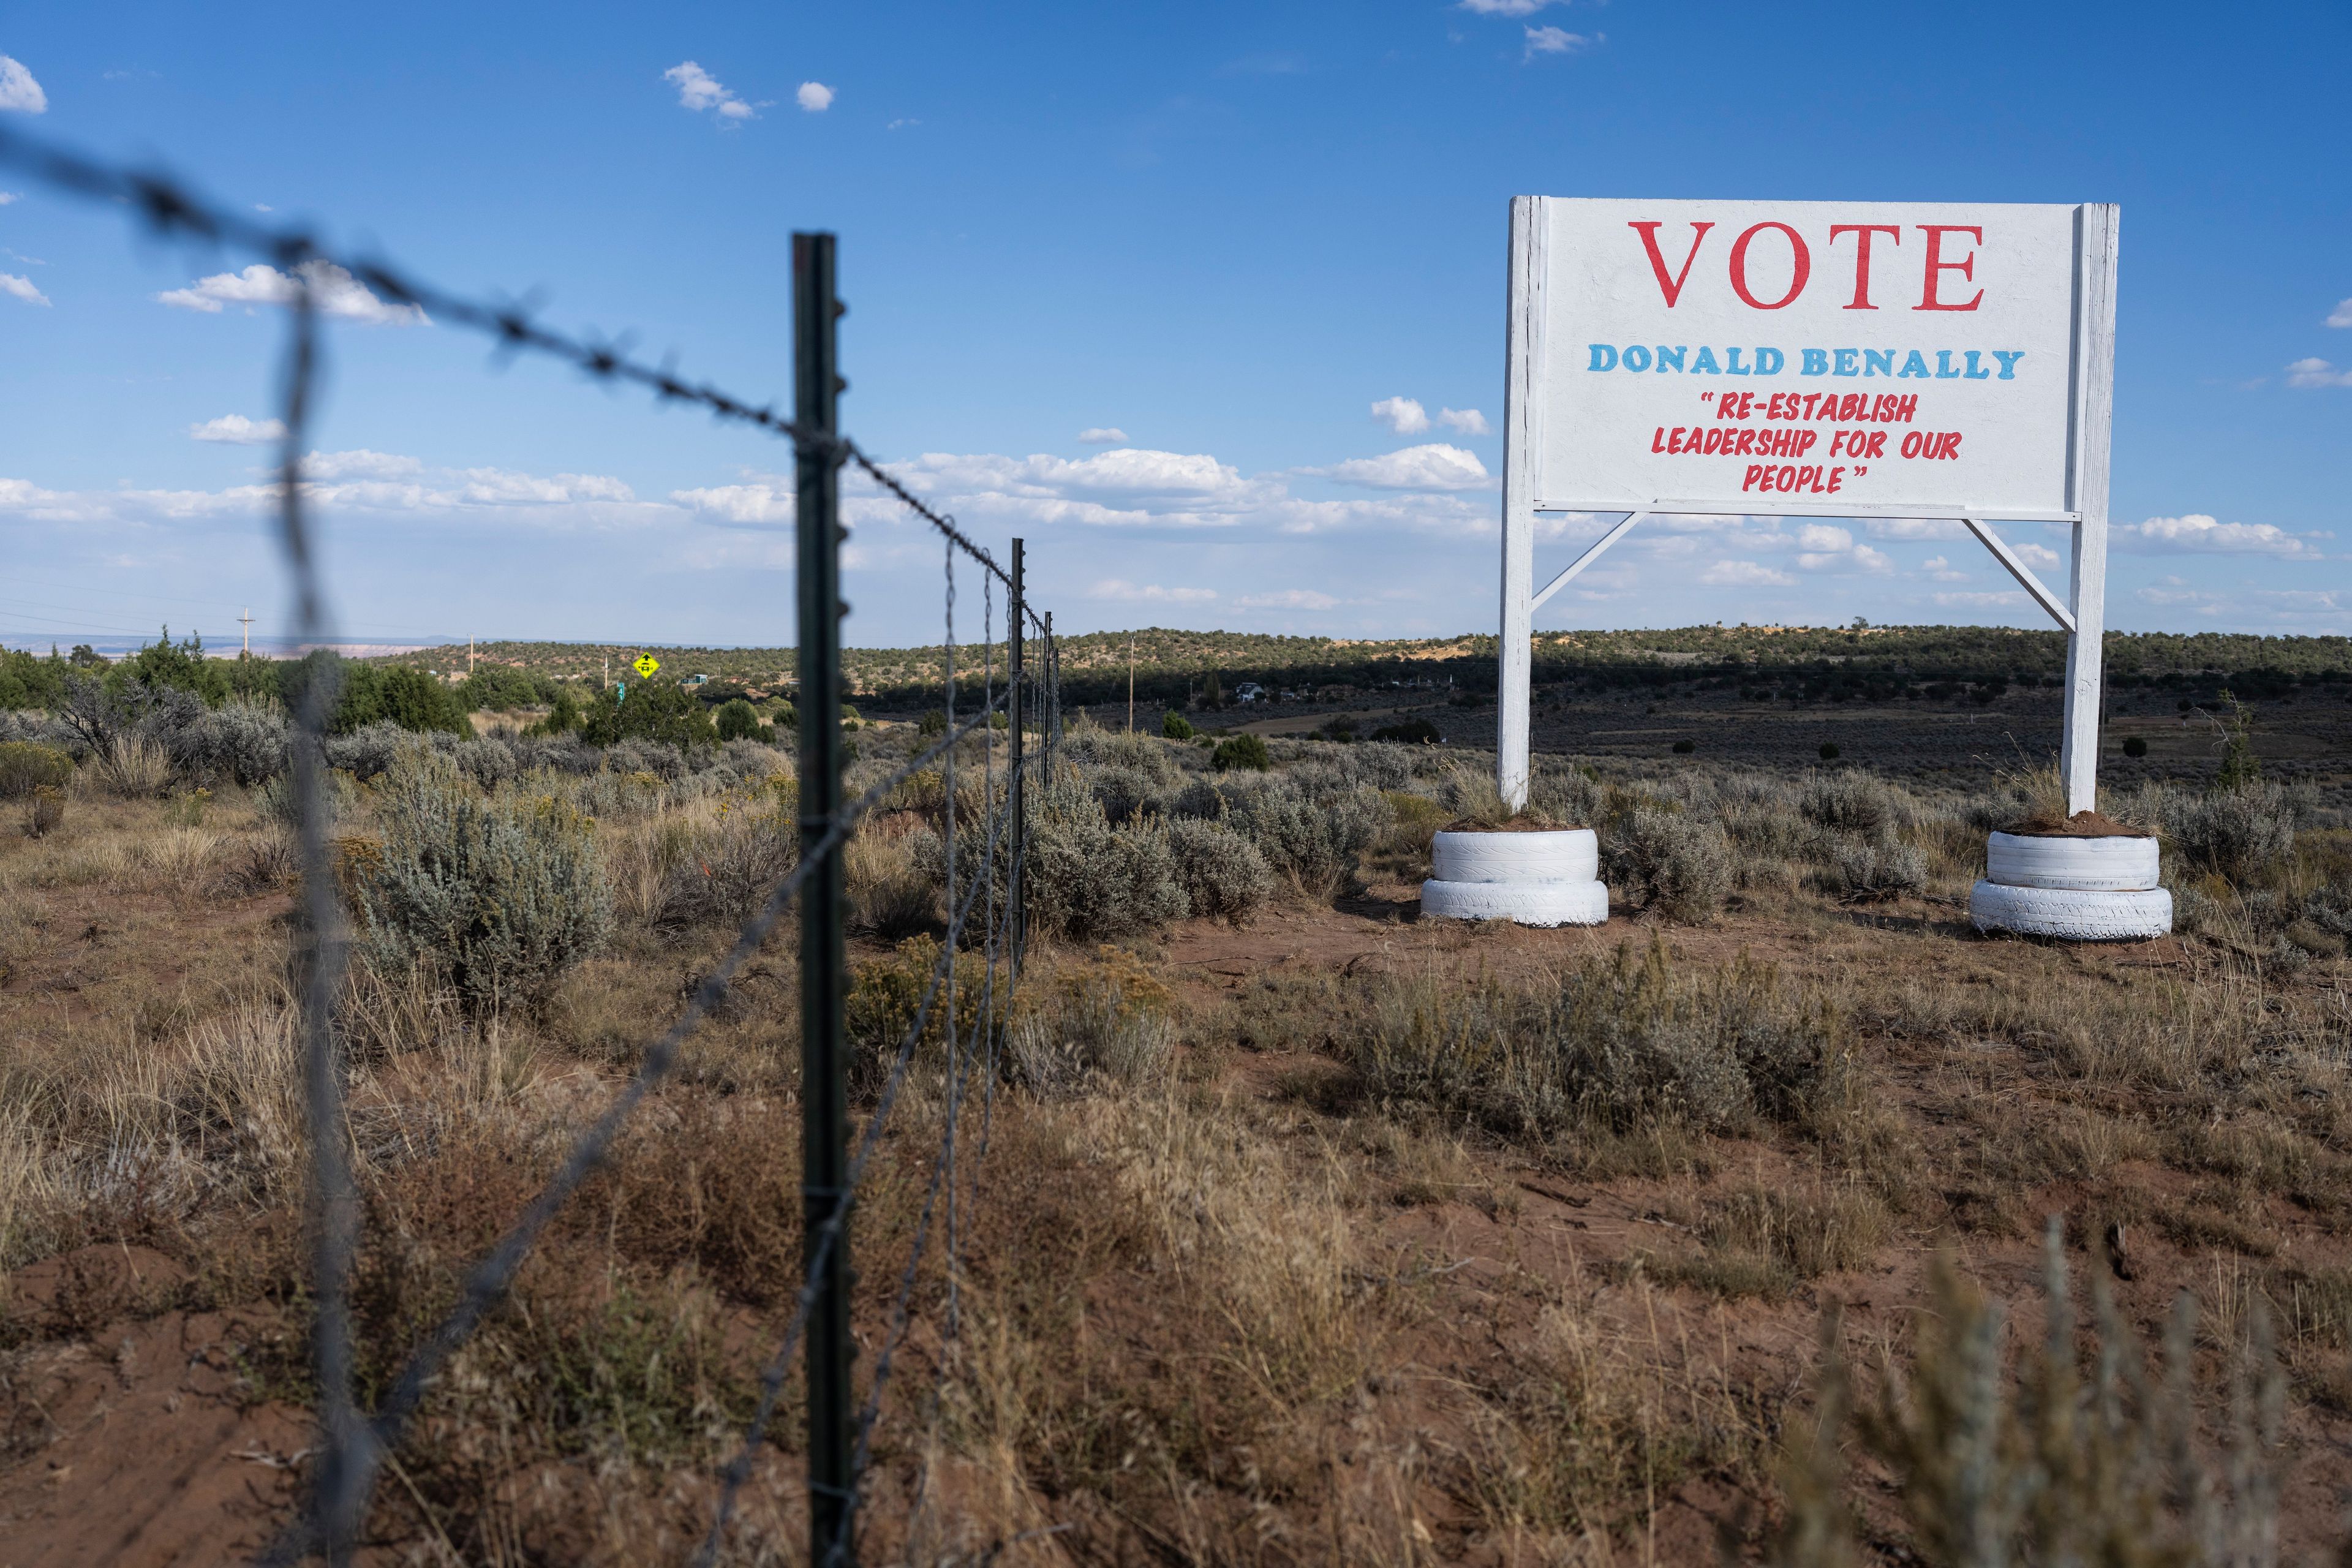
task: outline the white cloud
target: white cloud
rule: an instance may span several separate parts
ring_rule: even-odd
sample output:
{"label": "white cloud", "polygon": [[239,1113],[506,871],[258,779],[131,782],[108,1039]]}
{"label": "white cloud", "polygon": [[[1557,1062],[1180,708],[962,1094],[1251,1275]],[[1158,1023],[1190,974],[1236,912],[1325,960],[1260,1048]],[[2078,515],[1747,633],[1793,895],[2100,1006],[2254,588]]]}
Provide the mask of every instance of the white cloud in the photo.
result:
{"label": "white cloud", "polygon": [[1552,4],[1566,4],[1568,0],[1459,0],[1459,8],[1482,16],[1517,17],[1529,16]]}
{"label": "white cloud", "polygon": [[424,466],[416,458],[378,452],[362,448],[331,453],[313,450],[303,458],[303,474],[309,480],[326,481],[354,478],[384,479],[413,476],[422,473]]}
{"label": "white cloud", "polygon": [[1853,541],[1851,532],[1844,528],[1817,524],[1808,524],[1800,531],[1798,540],[1803,549],[1810,552],[1841,552],[1852,549]]}
{"label": "white cloud", "polygon": [[2011,547],[2015,554],[2028,565],[2046,570],[2055,569],[2063,563],[2063,558],[2055,552],[2044,546],[2028,542],[2013,543]]}
{"label": "white cloud", "polygon": [[0,111],[13,111],[35,114],[45,112],[47,105],[44,91],[26,68],[12,58],[0,54]]}
{"label": "white cloud", "polygon": [[2027,596],[2021,588],[2000,591],[1965,592],[1938,592],[1932,595],[1934,602],[1942,607],[2011,608],[2021,606],[2027,603]]}
{"label": "white cloud", "polygon": [[1430,429],[1431,422],[1423,405],[1417,401],[1401,396],[1393,396],[1370,405],[1371,416],[1400,435],[1418,434]]}
{"label": "white cloud", "polygon": [[1567,55],[1580,53],[1591,47],[1598,38],[1572,33],[1553,26],[1526,27],[1526,58],[1530,59],[1540,54]]}
{"label": "white cloud", "polygon": [[[421,308],[413,304],[392,304],[379,299],[341,267],[324,260],[311,260],[296,268],[310,288],[313,308],[325,316],[373,325],[410,325],[431,324]],[[236,271],[205,277],[187,288],[164,291],[155,296],[158,302],[175,308],[218,315],[228,303],[246,306],[289,304],[299,289],[294,278],[261,263]]]}
{"label": "white cloud", "polygon": [[1239,607],[1255,609],[1294,609],[1322,610],[1335,607],[1340,601],[1333,596],[1315,590],[1291,589],[1283,591],[1241,596],[1234,602]]}
{"label": "white cloud", "polygon": [[1076,440],[1082,444],[1094,445],[1123,446],[1129,443],[1129,438],[1124,430],[1117,427],[1107,426],[1084,428],[1076,435]]}
{"label": "white cloud", "polygon": [[688,59],[662,72],[663,79],[678,87],[680,106],[695,112],[713,109],[724,121],[740,121],[754,117],[754,109],[693,61]]}
{"label": "white cloud", "polygon": [[1960,540],[1969,537],[1962,524],[1953,520],[1925,519],[1874,518],[1865,520],[1864,526],[1873,538],[1912,541],[1929,540]]}
{"label": "white cloud", "polygon": [[1721,560],[1704,573],[1699,580],[1704,584],[1721,586],[1794,586],[1797,580],[1790,574],[1752,561]]}
{"label": "white cloud", "polygon": [[2309,536],[2293,534],[2272,524],[2221,523],[2209,515],[2188,514],[2174,518],[2152,518],[2137,525],[2123,524],[2112,530],[2115,537],[2127,543],[2142,542],[2159,551],[2258,554],[2308,560],[2324,559],[2324,552],[2309,542]]}
{"label": "white cloud", "polygon": [[243,416],[231,414],[189,426],[188,435],[197,441],[242,445],[259,445],[282,439],[287,432],[283,422],[274,418],[257,421]]}
{"label": "white cloud", "polygon": [[1091,597],[1121,601],[1191,604],[1211,601],[1218,596],[1214,591],[1198,588],[1167,587],[1157,584],[1139,585],[1122,579],[1109,579],[1095,583],[1089,592]]}
{"label": "white cloud", "polygon": [[1924,569],[1934,580],[1941,582],[1961,582],[1969,580],[1968,574],[1952,569],[1947,557],[1939,555],[1929,558],[1924,564]]}
{"label": "white cloud", "polygon": [[782,483],[751,482],[737,485],[674,490],[668,499],[692,511],[738,524],[790,522],[795,516],[795,495],[791,488]]}
{"label": "white cloud", "polygon": [[2347,298],[2338,303],[2326,320],[2325,324],[2332,328],[2352,328],[2352,298]]}
{"label": "white cloud", "polygon": [[1441,409],[1436,422],[1466,435],[1485,436],[1492,433],[1490,426],[1481,412],[1475,409],[1455,410],[1449,407]]}
{"label": "white cloud", "polygon": [[915,118],[899,118],[888,121],[885,129],[894,131],[900,128],[919,126],[923,123],[921,120]]}
{"label": "white cloud", "polygon": [[490,468],[464,469],[465,483],[456,492],[458,501],[478,506],[504,506],[519,504],[555,505],[584,501],[634,501],[634,492],[626,483],[613,477],[571,473],[540,476]]}
{"label": "white cloud", "polygon": [[13,296],[29,304],[45,307],[52,305],[50,300],[27,277],[0,272],[0,292]]}
{"label": "white cloud", "polygon": [[802,83],[796,90],[795,100],[801,109],[810,113],[819,113],[828,109],[835,100],[836,90],[831,87],[813,80]]}
{"label": "white cloud", "polygon": [[1457,490],[1486,488],[1491,479],[1475,453],[1448,444],[1431,443],[1401,449],[1377,458],[1356,459],[1303,472],[1372,488],[1400,489]]}
{"label": "white cloud", "polygon": [[2297,388],[2343,387],[2352,386],[2352,370],[2337,371],[2325,359],[2312,357],[2294,362],[2285,367],[2287,385]]}
{"label": "white cloud", "polygon": [[21,193],[0,190],[0,206],[10,205],[21,199]]}

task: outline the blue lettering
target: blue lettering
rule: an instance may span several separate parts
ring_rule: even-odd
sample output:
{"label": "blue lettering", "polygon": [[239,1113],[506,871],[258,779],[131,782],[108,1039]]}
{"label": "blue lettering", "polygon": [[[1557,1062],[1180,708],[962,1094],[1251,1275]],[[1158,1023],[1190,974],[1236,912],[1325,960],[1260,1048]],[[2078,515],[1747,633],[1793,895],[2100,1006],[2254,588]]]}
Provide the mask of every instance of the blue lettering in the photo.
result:
{"label": "blue lettering", "polygon": [[1759,346],[1757,350],[1756,374],[1759,375],[1776,375],[1780,374],[1786,360],[1780,350],[1767,346]]}
{"label": "blue lettering", "polygon": [[1590,372],[1607,372],[1616,367],[1619,353],[1614,346],[1603,343],[1590,344],[1591,353]]}
{"label": "blue lettering", "polygon": [[1721,367],[1716,359],[1710,346],[1701,345],[1692,369],[1692,374],[1722,374]]}
{"label": "blue lettering", "polygon": [[1670,349],[1664,344],[1656,347],[1657,371],[1662,374],[1670,368],[1678,373],[1684,372],[1686,346],[1680,344]]}
{"label": "blue lettering", "polygon": [[1826,352],[1817,349],[1808,348],[1801,351],[1801,374],[1807,376],[1820,376],[1829,373],[1829,360]]}
{"label": "blue lettering", "polygon": [[1864,350],[1864,377],[1894,374],[1894,351]]}
{"label": "blue lettering", "polygon": [[1961,373],[1951,366],[1951,350],[1937,351],[1937,367],[1935,374],[1937,379],[1954,379],[1960,378]]}
{"label": "blue lettering", "polygon": [[1967,379],[1985,379],[1990,377],[1991,372],[1979,365],[1980,351],[1966,351],[1967,368],[1964,374]]}
{"label": "blue lettering", "polygon": [[1851,377],[1858,374],[1857,364],[1857,356],[1860,351],[1851,348],[1842,348],[1835,351],[1835,375]]}
{"label": "blue lettering", "polygon": [[1727,363],[1726,366],[1726,374],[1739,375],[1747,375],[1751,374],[1750,368],[1741,365],[1739,359],[1740,351],[1737,346],[1727,348]]}
{"label": "blue lettering", "polygon": [[2014,379],[2014,364],[2024,356],[2024,351],[1990,351],[2001,365],[1998,379]]}
{"label": "blue lettering", "polygon": [[1637,344],[1626,346],[1622,353],[1622,364],[1627,371],[1639,372],[1649,370],[1651,363],[1651,354],[1646,347]]}
{"label": "blue lettering", "polygon": [[1897,378],[1909,377],[1930,378],[1931,374],[1920,351],[1915,349],[1908,352],[1907,356],[1901,370],[1897,373]]}

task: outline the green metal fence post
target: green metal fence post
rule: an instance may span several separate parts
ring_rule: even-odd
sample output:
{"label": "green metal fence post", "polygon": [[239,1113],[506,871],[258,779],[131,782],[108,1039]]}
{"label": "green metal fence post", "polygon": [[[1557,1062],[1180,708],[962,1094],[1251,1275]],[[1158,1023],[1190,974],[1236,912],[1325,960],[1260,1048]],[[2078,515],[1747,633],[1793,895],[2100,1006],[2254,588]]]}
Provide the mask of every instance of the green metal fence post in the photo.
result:
{"label": "green metal fence post", "polygon": [[1023,688],[1025,602],[1024,588],[1024,541],[1016,537],[1011,541],[1010,672],[1009,708],[1010,765],[1008,804],[1011,816],[1011,838],[1009,886],[1009,952],[1013,973],[1018,974],[1025,939],[1024,908],[1022,876],[1026,841],[1023,770],[1024,754]]}
{"label": "green metal fence post", "polygon": [[[828,233],[793,234],[796,458],[796,502],[799,711],[799,827],[801,854],[809,858],[832,829],[842,804],[841,655],[839,474],[836,336],[835,237]],[[801,942],[803,1265],[814,1266],[821,1231],[846,1205],[845,884],[841,854],[835,847],[804,882],[801,893]],[[853,1505],[849,1239],[844,1214],[842,1232],[825,1257],[806,1334],[811,1563],[855,1562],[854,1542],[838,1559],[832,1555]]]}

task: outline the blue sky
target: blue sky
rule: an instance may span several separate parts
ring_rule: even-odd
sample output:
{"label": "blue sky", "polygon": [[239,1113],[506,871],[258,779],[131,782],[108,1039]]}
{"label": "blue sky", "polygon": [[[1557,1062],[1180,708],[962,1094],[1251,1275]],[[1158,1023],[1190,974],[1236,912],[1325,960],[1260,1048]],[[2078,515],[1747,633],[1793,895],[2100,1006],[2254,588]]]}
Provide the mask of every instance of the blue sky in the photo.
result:
{"label": "blue sky", "polygon": [[[209,6],[15,5],[0,26],[0,104],[13,127],[117,155],[162,158],[224,200],[267,208],[466,291],[545,289],[553,324],[634,333],[693,374],[762,397],[790,387],[789,234],[813,226],[841,234],[846,426],[992,546],[1024,534],[1038,593],[1070,629],[1150,624],[1378,637],[1494,627],[1507,201],[1511,195],[2120,202],[2123,213],[2110,624],[2142,628],[2352,633],[2352,182],[2341,118],[2352,16],[2340,4],[2273,6],[1594,4],[619,5]],[[750,644],[790,640],[788,453],[780,444],[593,387],[550,365],[490,366],[480,342],[350,299],[331,336],[331,389],[315,434],[339,624],[352,638],[517,636]],[[280,321],[249,258],[189,253],[1,173],[0,635],[15,642],[195,626],[218,645],[248,604],[264,636],[281,624],[284,590],[259,510],[268,447],[230,440],[268,419]],[[1644,529],[1539,613],[1538,627],[1847,620],[2035,624],[2032,607],[1974,542],[1828,521],[1717,520]],[[936,637],[939,551],[877,500],[852,497],[851,638],[872,645]],[[1538,551],[1542,575],[1606,522],[1563,518]],[[2062,533],[2016,525],[2027,558],[2063,577]]]}

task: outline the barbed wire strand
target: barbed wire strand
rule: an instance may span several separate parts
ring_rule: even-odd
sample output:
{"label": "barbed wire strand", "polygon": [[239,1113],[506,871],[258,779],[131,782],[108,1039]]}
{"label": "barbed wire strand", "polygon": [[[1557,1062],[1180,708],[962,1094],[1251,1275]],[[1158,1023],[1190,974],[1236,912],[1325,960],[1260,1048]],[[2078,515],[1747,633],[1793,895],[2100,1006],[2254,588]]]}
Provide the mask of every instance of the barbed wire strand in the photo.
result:
{"label": "barbed wire strand", "polygon": [[[283,398],[279,511],[299,643],[316,648],[328,638],[324,596],[304,509],[303,452],[319,364],[317,290],[335,268],[389,301],[491,336],[501,355],[535,352],[595,378],[638,385],[662,402],[695,403],[720,420],[746,424],[845,460],[944,536],[946,563],[944,668],[946,735],[836,814],[824,837],[774,888],[604,1114],[579,1137],[556,1174],[468,1274],[458,1302],[412,1351],[377,1411],[360,1421],[352,1396],[353,1352],[347,1285],[357,1247],[358,1207],[343,1114],[343,1068],[331,1018],[348,949],[327,855],[323,742],[335,695],[331,669],[304,680],[293,766],[309,926],[300,987],[307,1108],[311,1125],[314,1223],[314,1368],[320,1385],[320,1457],[306,1516],[263,1552],[263,1563],[287,1563],[320,1549],[332,1568],[348,1563],[382,1465],[440,1370],[502,1297],[549,1221],[604,1159],[633,1110],[667,1076],[685,1043],[767,937],[802,887],[877,802],[935,757],[944,757],[948,889],[953,915],[940,958],[852,1167],[850,1185],[823,1230],[785,1345],[763,1379],[762,1402],[728,1481],[702,1561],[715,1552],[814,1303],[825,1260],[841,1241],[850,1199],[879,1139],[935,999],[944,985],[949,1062],[945,1128],[886,1345],[860,1421],[849,1510],[831,1555],[845,1551],[892,1359],[908,1327],[911,1298],[941,1184],[948,1191],[948,1340],[956,1333],[961,1225],[955,1179],[961,1106],[971,1070],[986,1054],[990,1116],[997,1059],[995,965],[1001,937],[994,879],[1003,818],[994,798],[993,583],[1012,581],[992,555],[846,437],[819,443],[773,409],[630,357],[625,341],[570,337],[538,324],[528,303],[486,304],[434,286],[375,258],[337,256],[304,231],[274,227],[195,197],[169,176],[114,166],[0,129],[0,163],[25,168],[53,189],[131,205],[155,232],[267,256],[284,277],[290,325]],[[955,725],[954,559],[959,549],[984,568],[985,637],[981,713],[967,726]],[[984,741],[982,871],[957,903],[955,748],[976,729]],[[957,946],[983,885],[984,977],[971,1039],[957,1026]],[[1050,736],[1060,732],[1052,619],[1010,599],[1007,609],[1045,634]]]}
{"label": "barbed wire strand", "polygon": [[390,301],[484,334],[507,356],[530,352],[562,362],[593,378],[636,385],[661,402],[696,405],[721,421],[745,424],[805,446],[826,445],[1009,585],[1010,577],[992,556],[845,436],[820,444],[773,407],[710,385],[683,381],[667,363],[656,364],[631,357],[625,337],[603,340],[566,335],[533,321],[534,305],[527,300],[493,303],[473,300],[394,268],[386,259],[334,253],[305,230],[270,226],[218,203],[204,201],[169,175],[113,164],[0,127],[0,163],[21,168],[52,187],[99,201],[126,203],[155,231],[266,257],[286,274],[290,295],[306,297],[322,268],[335,268]]}

